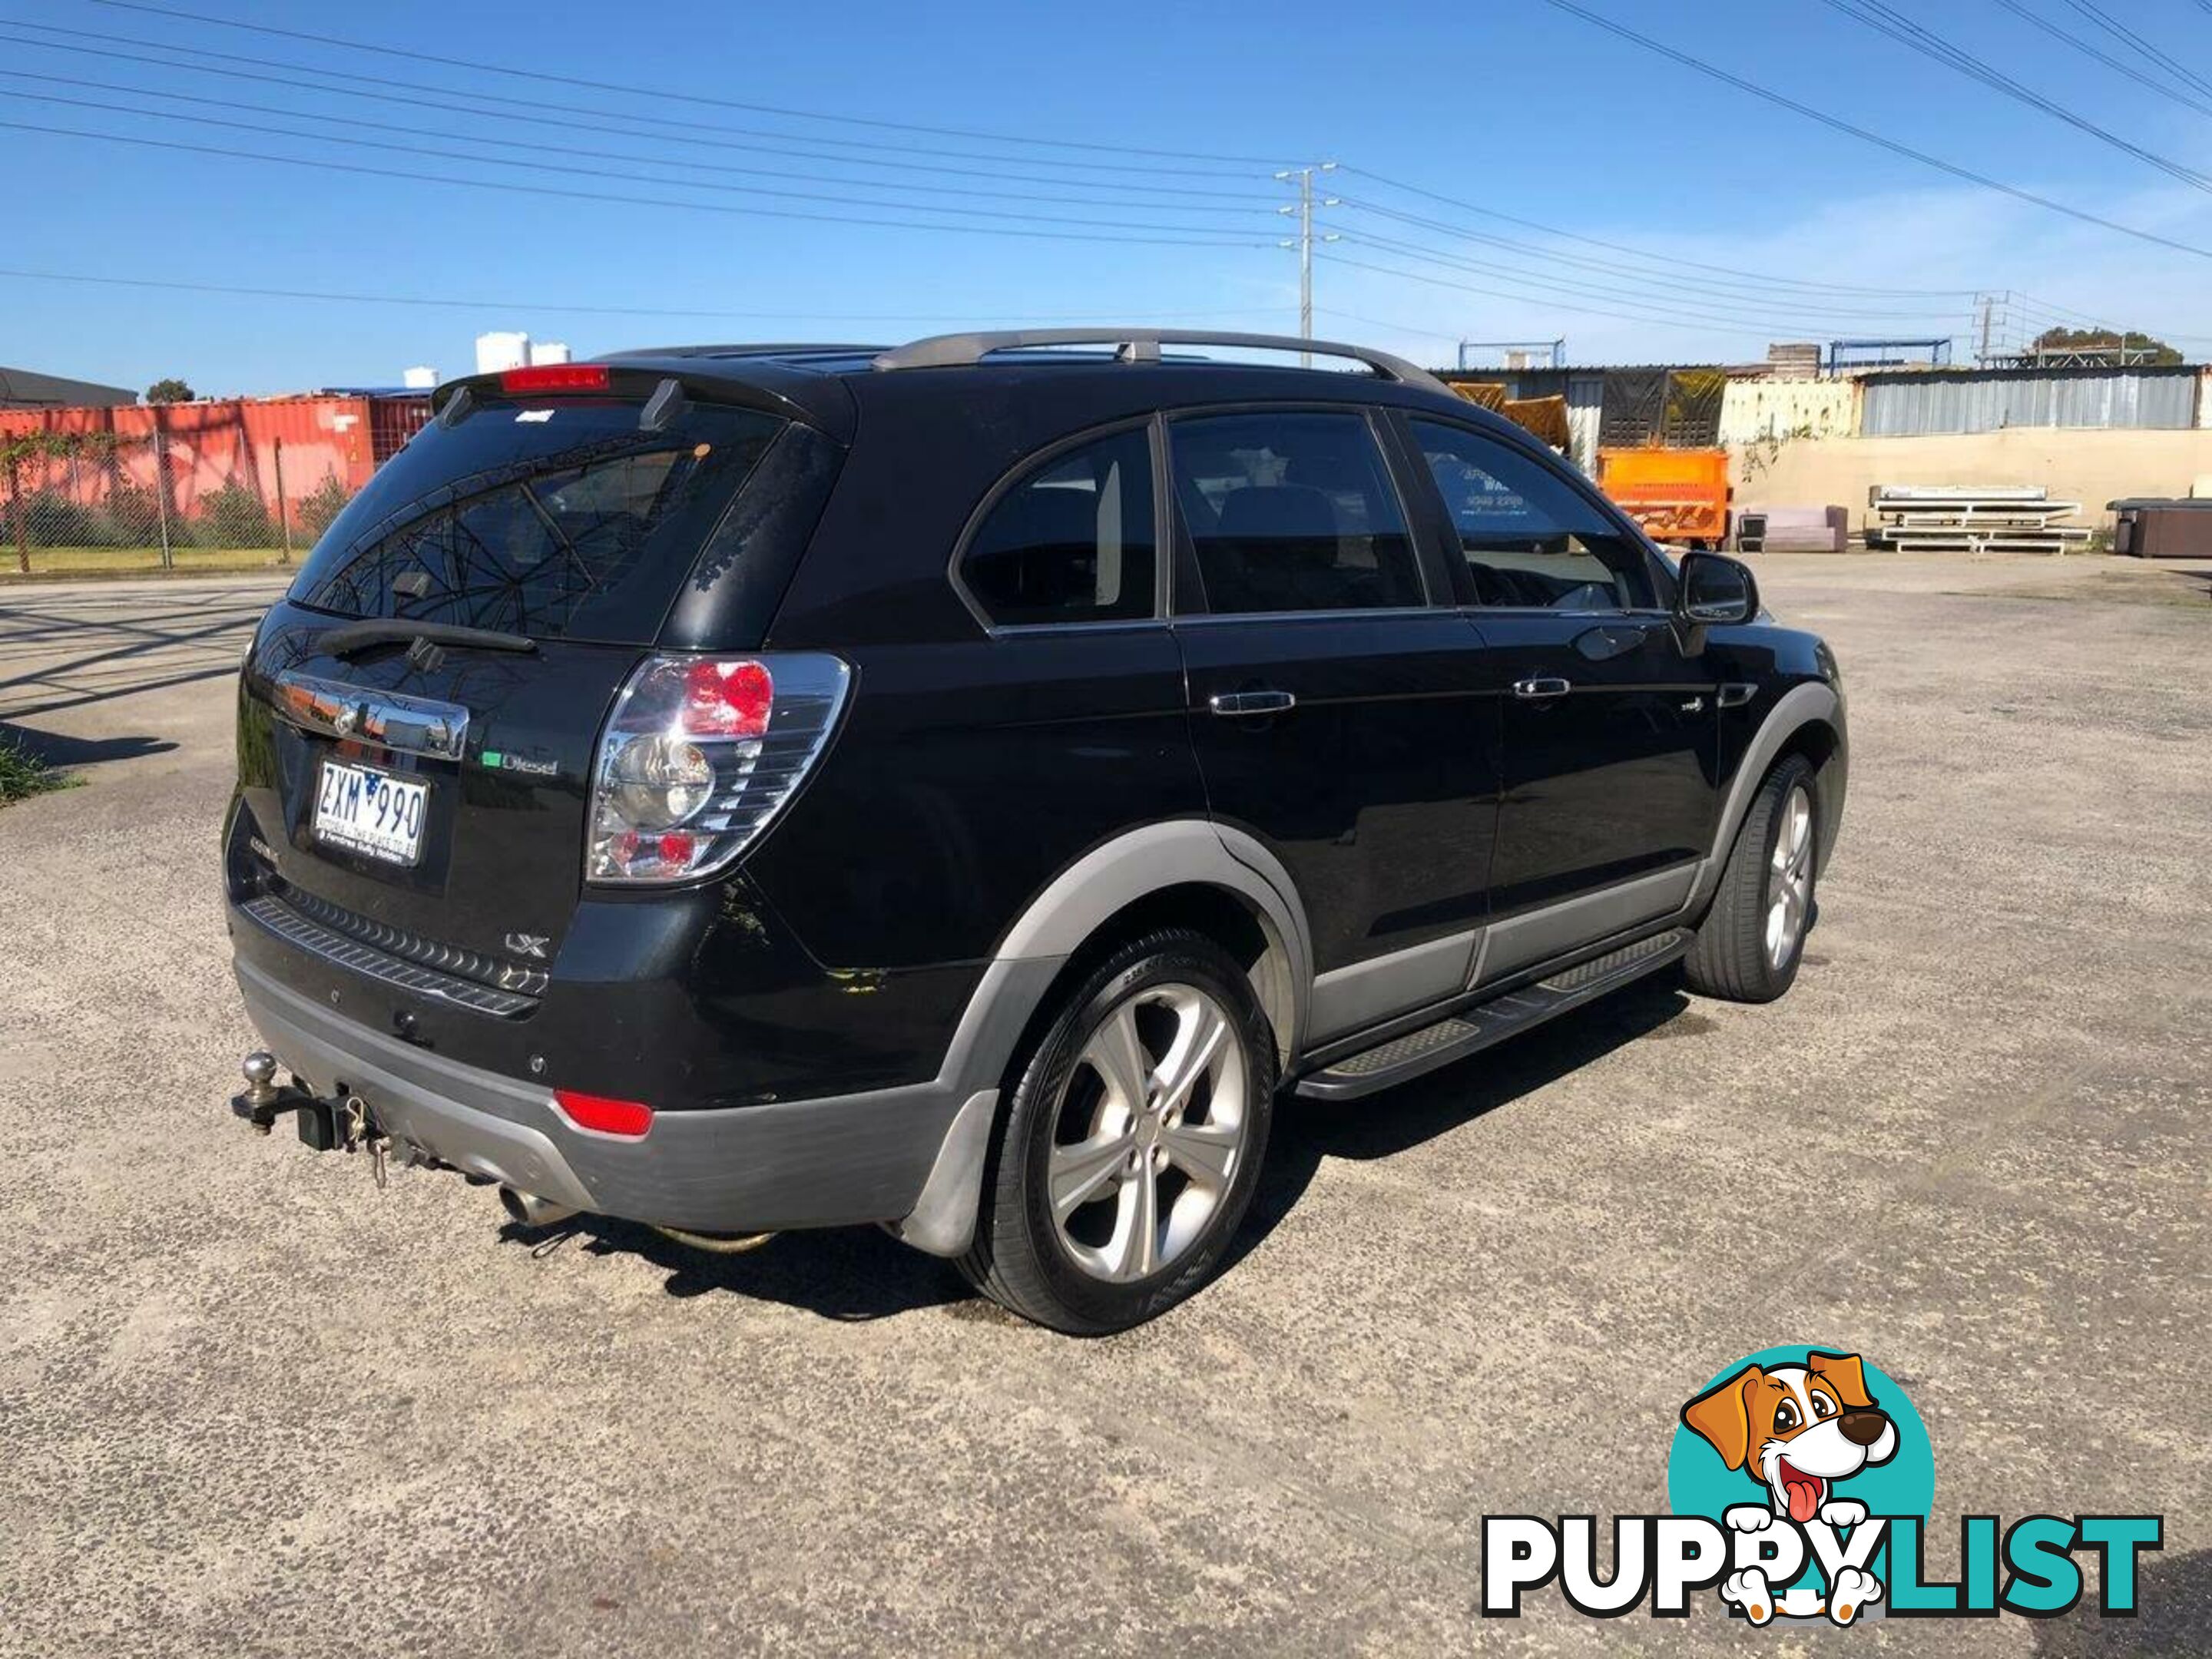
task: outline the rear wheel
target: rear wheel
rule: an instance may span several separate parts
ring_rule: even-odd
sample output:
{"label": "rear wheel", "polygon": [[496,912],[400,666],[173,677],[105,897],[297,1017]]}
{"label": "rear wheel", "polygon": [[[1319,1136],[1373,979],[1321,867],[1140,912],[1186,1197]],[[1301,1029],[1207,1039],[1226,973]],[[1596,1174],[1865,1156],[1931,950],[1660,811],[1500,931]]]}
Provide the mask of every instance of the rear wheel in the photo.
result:
{"label": "rear wheel", "polygon": [[1066,995],[1024,1061],[988,1160],[975,1243],[961,1266],[979,1289],[1027,1319],[1074,1334],[1100,1334],[1139,1324],[1193,1293],[1214,1273],[1251,1202],[1269,1127],[1276,1071],[1273,1036],[1243,974],[1225,951],[1203,935],[1176,929],[1150,934],[1118,950]]}
{"label": "rear wheel", "polygon": [[1792,755],[1778,763],[1763,781],[1725,866],[1714,901],[1684,963],[1691,987],[1704,994],[1739,1001],[1765,1002],[1784,995],[1796,978],[1813,914],[1818,838],[1817,797],[1813,769],[1802,757]]}

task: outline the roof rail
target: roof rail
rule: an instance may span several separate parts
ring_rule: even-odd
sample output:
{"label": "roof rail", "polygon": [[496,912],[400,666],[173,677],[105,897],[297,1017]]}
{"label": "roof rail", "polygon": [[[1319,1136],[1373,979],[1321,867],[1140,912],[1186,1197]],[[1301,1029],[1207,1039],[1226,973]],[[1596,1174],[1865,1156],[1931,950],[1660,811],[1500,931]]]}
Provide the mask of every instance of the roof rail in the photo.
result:
{"label": "roof rail", "polygon": [[1159,362],[1162,345],[1213,345],[1298,352],[1346,359],[1363,363],[1379,377],[1449,394],[1450,389],[1428,371],[1391,354],[1345,343],[1289,336],[1197,330],[1063,327],[954,333],[924,337],[882,353],[873,360],[878,370],[975,365],[996,352],[1040,347],[1076,344],[1112,345],[1121,362]]}

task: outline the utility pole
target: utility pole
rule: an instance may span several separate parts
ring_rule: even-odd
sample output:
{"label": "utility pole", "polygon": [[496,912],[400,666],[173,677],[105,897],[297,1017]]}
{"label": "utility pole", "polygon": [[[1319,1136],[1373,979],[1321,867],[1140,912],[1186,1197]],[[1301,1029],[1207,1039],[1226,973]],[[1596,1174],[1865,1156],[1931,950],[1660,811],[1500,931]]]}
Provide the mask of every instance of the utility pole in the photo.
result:
{"label": "utility pole", "polygon": [[[1992,293],[1984,292],[1978,296],[1979,316],[1977,355],[1977,365],[1986,366],[1990,360],[1992,348],[1993,315],[2001,296]],[[2008,304],[2009,292],[2001,298]]]}
{"label": "utility pole", "polygon": [[[1279,246],[1298,251],[1300,262],[1300,338],[1312,338],[1312,252],[1314,241],[1313,213],[1316,204],[1312,189],[1315,173],[1334,171],[1338,164],[1332,161],[1299,168],[1281,170],[1273,174],[1278,182],[1297,181],[1299,200],[1294,204],[1285,204],[1277,210],[1281,215],[1297,214],[1300,228],[1297,239],[1284,240]],[[1325,208],[1339,205],[1339,198],[1326,196],[1317,204]],[[1310,367],[1310,353],[1301,353],[1301,366]],[[1335,234],[1325,234],[1321,240],[1326,242],[1339,240]]]}

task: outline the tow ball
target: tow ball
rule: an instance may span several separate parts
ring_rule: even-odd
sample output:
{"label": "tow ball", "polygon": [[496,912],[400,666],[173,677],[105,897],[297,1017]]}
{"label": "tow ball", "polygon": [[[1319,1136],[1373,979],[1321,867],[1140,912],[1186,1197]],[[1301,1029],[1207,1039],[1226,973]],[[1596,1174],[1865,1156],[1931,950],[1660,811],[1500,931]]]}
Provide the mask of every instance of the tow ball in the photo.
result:
{"label": "tow ball", "polygon": [[368,1152],[378,1186],[385,1186],[393,1144],[392,1138],[380,1132],[369,1115],[367,1103],[358,1096],[342,1090],[339,1098],[322,1099],[295,1083],[279,1084],[275,1080],[279,1064],[272,1054],[259,1050],[246,1055],[240,1068],[247,1087],[230,1100],[233,1111],[262,1135],[271,1133],[277,1116],[294,1113],[300,1142],[316,1151]]}

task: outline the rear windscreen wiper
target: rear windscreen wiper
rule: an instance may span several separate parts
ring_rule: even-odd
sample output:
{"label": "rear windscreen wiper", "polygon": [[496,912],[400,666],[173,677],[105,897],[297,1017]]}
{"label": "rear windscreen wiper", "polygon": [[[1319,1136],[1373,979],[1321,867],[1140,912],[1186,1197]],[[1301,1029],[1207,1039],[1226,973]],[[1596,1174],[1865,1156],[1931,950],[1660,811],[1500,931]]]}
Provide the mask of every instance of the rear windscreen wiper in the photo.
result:
{"label": "rear windscreen wiper", "polygon": [[434,645],[446,645],[519,653],[536,652],[538,642],[526,635],[453,623],[398,619],[368,619],[337,626],[317,640],[319,648],[332,657],[345,658],[374,646],[423,641]]}

